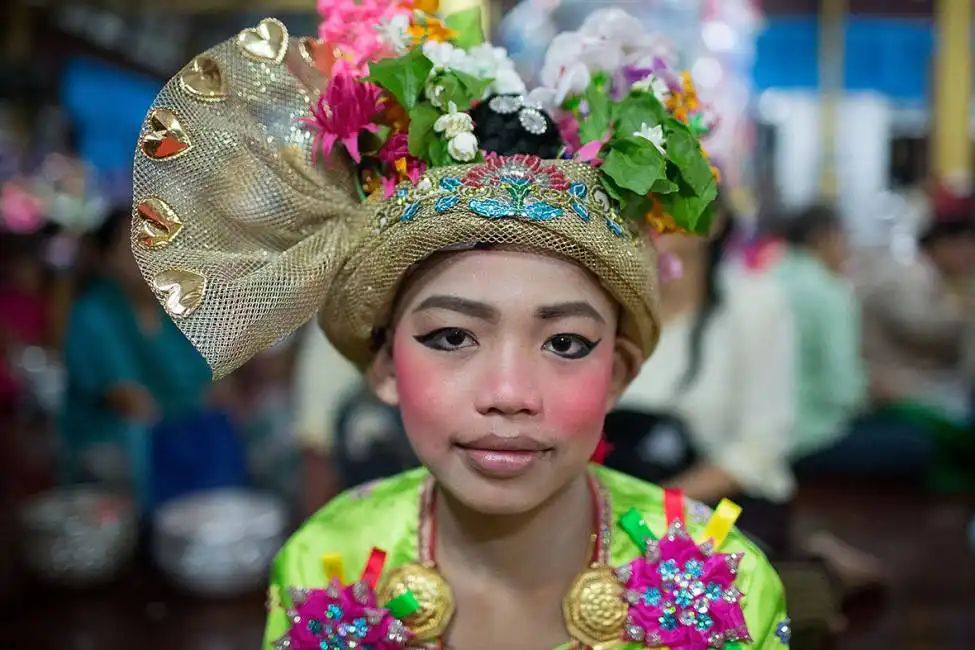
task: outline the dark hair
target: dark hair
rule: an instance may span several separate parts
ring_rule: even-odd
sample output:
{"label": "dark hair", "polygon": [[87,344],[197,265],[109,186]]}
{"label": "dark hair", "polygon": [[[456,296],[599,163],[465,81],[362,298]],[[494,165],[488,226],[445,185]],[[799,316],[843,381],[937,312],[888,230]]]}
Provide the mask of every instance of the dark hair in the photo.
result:
{"label": "dark hair", "polygon": [[[523,104],[520,97],[512,95],[494,95],[477,105],[470,113],[475,125],[474,133],[477,138],[481,149],[504,156],[519,154],[532,154],[544,159],[553,159],[558,156],[563,145],[559,129],[551,117],[542,110]],[[531,125],[534,130],[530,130],[525,124]]]}
{"label": "dark hair", "polygon": [[924,248],[929,248],[939,241],[970,237],[975,237],[975,218],[963,216],[948,216],[936,215],[932,222],[923,232],[920,238],[920,245]]}
{"label": "dark hair", "polygon": [[843,224],[841,218],[833,208],[823,205],[814,205],[798,212],[787,219],[783,225],[782,234],[789,243],[795,246],[808,246],[818,237],[842,228]]}
{"label": "dark hair", "polygon": [[689,360],[685,373],[680,382],[680,389],[688,388],[695,380],[701,368],[702,360],[704,335],[711,319],[723,302],[723,295],[720,284],[720,272],[726,249],[734,231],[734,218],[729,207],[719,195],[714,207],[718,221],[718,229],[707,243],[704,265],[704,300],[691,326],[689,341]]}

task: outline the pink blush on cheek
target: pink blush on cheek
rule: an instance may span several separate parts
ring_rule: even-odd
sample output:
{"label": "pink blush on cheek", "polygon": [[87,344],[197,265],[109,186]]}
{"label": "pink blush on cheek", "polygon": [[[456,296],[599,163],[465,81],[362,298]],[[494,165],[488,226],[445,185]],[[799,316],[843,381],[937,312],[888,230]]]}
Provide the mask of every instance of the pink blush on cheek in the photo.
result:
{"label": "pink blush on cheek", "polygon": [[456,431],[461,424],[457,414],[464,409],[458,408],[455,379],[445,374],[442,360],[418,343],[409,334],[402,334],[399,328],[394,335],[393,358],[400,412],[408,436],[421,455],[423,448],[446,444],[451,431]]}
{"label": "pink blush on cheek", "polygon": [[[585,361],[585,367],[570,373],[553,374],[545,389],[545,408],[546,428],[551,431],[558,432],[569,439],[575,439],[592,437],[594,445],[602,430],[606,412],[607,402],[612,382],[613,362],[612,349],[605,359],[590,358]],[[603,351],[596,350],[593,356]]]}

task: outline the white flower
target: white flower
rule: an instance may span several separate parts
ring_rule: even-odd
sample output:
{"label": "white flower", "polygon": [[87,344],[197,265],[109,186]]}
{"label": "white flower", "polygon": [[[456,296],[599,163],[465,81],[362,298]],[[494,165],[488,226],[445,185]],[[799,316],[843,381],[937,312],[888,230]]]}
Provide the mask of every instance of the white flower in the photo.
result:
{"label": "white flower", "polygon": [[622,48],[636,45],[644,34],[641,21],[618,7],[595,10],[586,19],[579,31],[582,36],[612,41]]}
{"label": "white flower", "polygon": [[524,95],[527,91],[526,85],[519,74],[513,69],[500,69],[494,77],[489,94],[514,95]]}
{"label": "white flower", "polygon": [[651,128],[647,123],[643,123],[640,130],[633,133],[633,136],[645,139],[653,144],[661,154],[665,154],[665,137],[662,126],[658,125]]}
{"label": "white flower", "polygon": [[423,54],[433,63],[433,69],[431,75],[444,71],[455,70],[459,70],[464,68],[467,55],[465,51],[446,42],[426,41],[422,47]]}
{"label": "white flower", "polygon": [[449,113],[442,116],[435,122],[434,127],[435,132],[441,133],[447,138],[452,140],[458,136],[467,133],[472,133],[474,129],[473,121],[469,114],[458,112],[456,104],[450,101],[449,108]]}
{"label": "white flower", "polygon": [[468,132],[458,134],[449,140],[448,145],[448,152],[451,157],[460,162],[469,162],[475,159],[478,153],[479,147],[478,141],[475,134]]}
{"label": "white flower", "polygon": [[390,19],[385,19],[376,28],[381,40],[398,54],[402,54],[406,52],[412,41],[408,33],[408,29],[410,25],[409,17],[405,14],[399,14]]}
{"label": "white flower", "polygon": [[662,79],[652,73],[643,79],[633,84],[632,89],[644,92],[651,92],[659,101],[664,102],[670,94],[670,89],[668,84]]}
{"label": "white flower", "polygon": [[442,85],[432,84],[428,83],[425,88],[425,95],[432,105],[437,108],[443,108],[443,94],[445,90]]}

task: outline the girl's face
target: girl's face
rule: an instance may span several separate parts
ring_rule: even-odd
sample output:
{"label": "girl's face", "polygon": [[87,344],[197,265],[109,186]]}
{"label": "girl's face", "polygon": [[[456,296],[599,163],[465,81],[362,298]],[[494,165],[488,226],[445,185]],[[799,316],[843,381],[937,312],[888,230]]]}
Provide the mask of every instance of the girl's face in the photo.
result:
{"label": "girl's face", "polygon": [[531,510],[555,495],[583,471],[601,436],[604,417],[638,368],[641,357],[635,345],[616,335],[618,306],[587,271],[562,259],[511,250],[482,250],[451,254],[419,272],[401,293],[391,348],[378,357],[370,375],[381,399],[400,407],[405,427],[416,453],[445,489],[476,511],[495,514],[514,514]]}

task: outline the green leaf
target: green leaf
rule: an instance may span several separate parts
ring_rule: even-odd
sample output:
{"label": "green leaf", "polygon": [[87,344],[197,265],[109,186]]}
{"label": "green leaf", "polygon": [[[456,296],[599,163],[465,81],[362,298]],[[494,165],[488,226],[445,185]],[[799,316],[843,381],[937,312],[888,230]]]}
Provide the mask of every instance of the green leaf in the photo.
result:
{"label": "green leaf", "polygon": [[584,97],[589,109],[589,113],[585,120],[580,126],[580,139],[583,144],[604,138],[610,130],[611,122],[611,101],[609,97],[601,87],[597,80],[595,80],[587,87]]}
{"label": "green leaf", "polygon": [[712,183],[703,196],[697,196],[693,190],[685,184],[680,185],[679,191],[670,194],[660,195],[658,198],[665,211],[673,217],[675,223],[680,227],[694,234],[702,235],[709,234],[714,211],[708,208],[717,195],[717,183]]}
{"label": "green leaf", "polygon": [[421,48],[416,48],[401,57],[393,59],[387,59],[369,64],[369,76],[367,80],[380,86],[393,95],[396,99],[407,111],[411,111],[416,105],[433,66],[432,62],[423,54]]}
{"label": "green leaf", "polygon": [[681,178],[698,197],[703,196],[715,182],[710,166],[701,149],[698,139],[686,129],[667,126],[667,157],[679,170]]}
{"label": "green leaf", "polygon": [[408,136],[409,153],[416,158],[425,158],[431,143],[436,137],[434,130],[434,125],[440,116],[440,112],[427,102],[416,105],[410,112],[410,124]]}
{"label": "green leaf", "polygon": [[644,124],[653,127],[666,121],[669,117],[665,107],[650,93],[636,92],[630,94],[617,105],[615,112],[614,137],[627,138],[641,130]]}
{"label": "green leaf", "polygon": [[463,49],[467,49],[484,43],[483,25],[480,6],[474,6],[467,9],[451,14],[444,19],[444,24],[458,34],[450,41],[455,45]]}
{"label": "green leaf", "polygon": [[608,146],[608,152],[604,157],[602,171],[613,179],[619,187],[630,190],[639,196],[643,196],[649,193],[657,182],[666,178],[666,160],[653,144],[643,138],[630,138],[611,141]]}
{"label": "green leaf", "polygon": [[668,178],[663,178],[656,181],[651,189],[651,193],[656,194],[667,194],[677,192],[679,188],[678,184]]}
{"label": "green leaf", "polygon": [[429,146],[427,159],[429,164],[434,167],[446,166],[456,164],[456,161],[448,154],[448,143],[444,138],[435,137],[431,142]]}
{"label": "green leaf", "polygon": [[480,79],[469,74],[459,71],[452,71],[450,74],[454,75],[464,86],[472,102],[483,98],[489,86],[493,83],[494,79]]}

